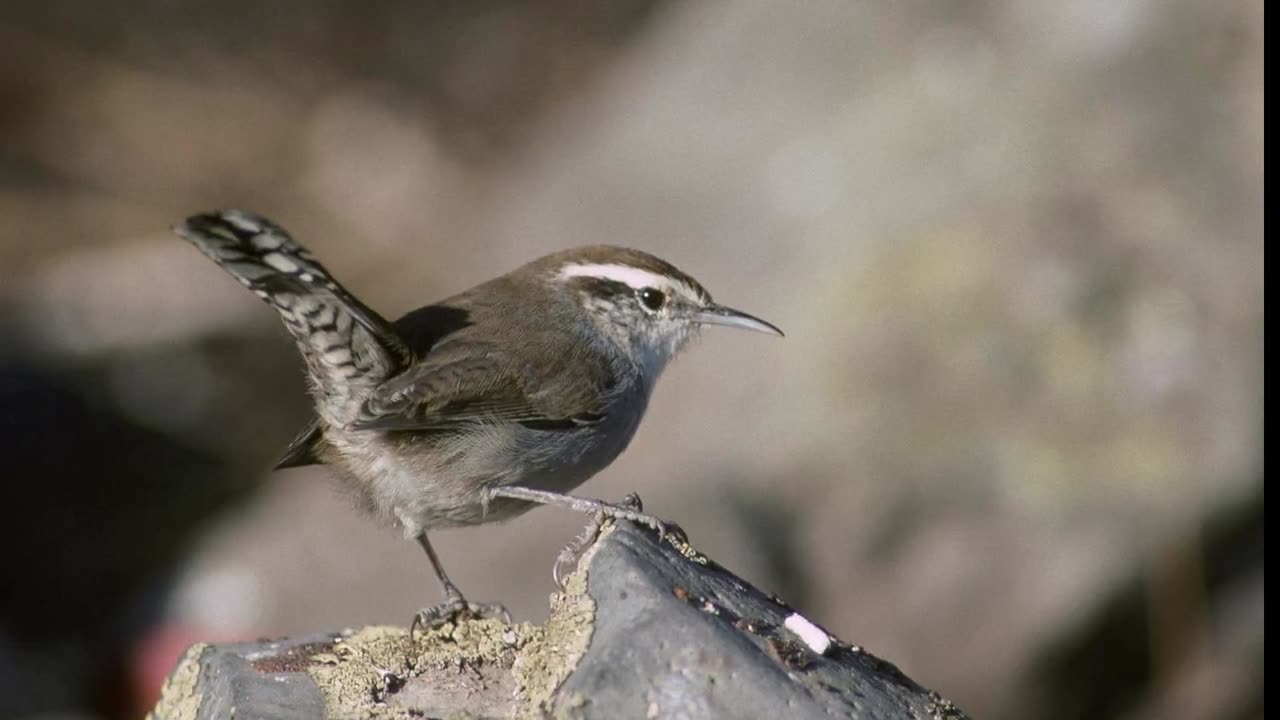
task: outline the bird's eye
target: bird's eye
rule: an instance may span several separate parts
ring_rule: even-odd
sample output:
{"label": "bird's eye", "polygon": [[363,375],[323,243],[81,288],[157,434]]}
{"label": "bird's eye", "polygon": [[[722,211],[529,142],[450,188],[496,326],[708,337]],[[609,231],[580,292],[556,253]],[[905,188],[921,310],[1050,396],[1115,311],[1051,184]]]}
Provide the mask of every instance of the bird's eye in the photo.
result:
{"label": "bird's eye", "polygon": [[667,302],[667,295],[661,291],[651,287],[647,287],[641,289],[638,293],[638,297],[642,305],[647,309],[654,312],[661,310]]}

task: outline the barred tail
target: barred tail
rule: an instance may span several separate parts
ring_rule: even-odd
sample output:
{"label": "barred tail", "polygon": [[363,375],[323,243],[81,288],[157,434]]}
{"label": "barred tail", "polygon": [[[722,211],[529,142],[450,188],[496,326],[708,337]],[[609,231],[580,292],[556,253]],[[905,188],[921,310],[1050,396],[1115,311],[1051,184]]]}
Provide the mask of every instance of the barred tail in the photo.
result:
{"label": "barred tail", "polygon": [[194,215],[173,229],[278,311],[299,346],[320,392],[331,397],[350,394],[350,384],[365,379],[377,384],[409,364],[412,355],[390,323],[347,292],[307,250],[295,242],[283,229],[262,217],[235,209]]}

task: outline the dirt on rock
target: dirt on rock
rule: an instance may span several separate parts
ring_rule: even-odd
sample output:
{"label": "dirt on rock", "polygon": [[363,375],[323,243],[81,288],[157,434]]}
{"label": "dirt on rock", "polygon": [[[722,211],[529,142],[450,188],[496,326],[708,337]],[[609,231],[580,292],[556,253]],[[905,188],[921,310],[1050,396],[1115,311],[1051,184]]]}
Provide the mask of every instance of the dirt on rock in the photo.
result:
{"label": "dirt on rock", "polygon": [[327,715],[332,718],[369,718],[399,720],[427,717],[455,717],[457,707],[468,707],[467,718],[541,718],[550,714],[557,689],[570,674],[588,649],[595,619],[595,603],[587,593],[586,571],[598,542],[582,556],[574,573],[567,577],[563,592],[551,595],[551,614],[545,625],[508,624],[496,619],[466,619],[413,634],[401,627],[372,626],[336,640],[331,651],[313,654],[306,669],[323,692]]}

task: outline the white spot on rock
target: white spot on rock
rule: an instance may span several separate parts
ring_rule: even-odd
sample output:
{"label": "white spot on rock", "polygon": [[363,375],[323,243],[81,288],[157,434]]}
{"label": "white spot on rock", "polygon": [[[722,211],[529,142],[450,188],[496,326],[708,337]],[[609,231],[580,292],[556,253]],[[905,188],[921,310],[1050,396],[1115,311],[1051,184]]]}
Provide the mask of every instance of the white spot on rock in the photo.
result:
{"label": "white spot on rock", "polygon": [[824,631],[805,617],[797,613],[793,613],[784,620],[784,626],[798,637],[814,652],[820,655],[825,654],[832,645],[832,638]]}

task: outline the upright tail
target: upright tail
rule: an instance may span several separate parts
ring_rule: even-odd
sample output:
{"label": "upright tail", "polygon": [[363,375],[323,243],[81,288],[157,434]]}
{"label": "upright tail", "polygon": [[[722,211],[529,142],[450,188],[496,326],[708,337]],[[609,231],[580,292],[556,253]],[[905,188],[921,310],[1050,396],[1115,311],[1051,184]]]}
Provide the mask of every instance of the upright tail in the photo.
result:
{"label": "upright tail", "polygon": [[345,398],[364,385],[377,384],[409,364],[412,355],[391,324],[346,291],[308,251],[293,240],[282,228],[259,216],[235,209],[194,215],[173,229],[279,312],[307,362],[310,378],[320,395],[330,399]]}

